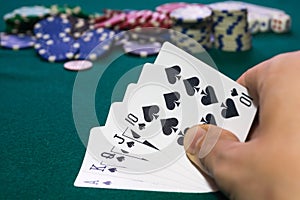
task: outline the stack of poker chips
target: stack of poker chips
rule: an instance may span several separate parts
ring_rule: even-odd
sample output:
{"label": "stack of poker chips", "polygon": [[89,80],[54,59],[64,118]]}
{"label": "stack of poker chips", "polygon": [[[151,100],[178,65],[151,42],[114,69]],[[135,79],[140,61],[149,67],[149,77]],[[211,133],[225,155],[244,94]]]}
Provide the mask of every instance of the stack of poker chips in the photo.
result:
{"label": "stack of poker chips", "polygon": [[291,27],[291,17],[286,13],[282,10],[281,10],[274,8],[266,7],[249,3],[237,1],[226,1],[227,6],[228,5],[235,6],[241,5],[246,7],[248,12],[248,27],[251,33],[254,34],[261,32],[267,32],[272,31],[276,33],[284,33],[289,31]]}
{"label": "stack of poker chips", "polygon": [[[212,12],[210,8],[204,5],[198,4],[189,4],[189,5],[175,9],[170,14],[171,20],[172,18],[173,24],[172,29],[186,35],[196,41],[200,44],[206,49],[211,47],[211,34],[212,28],[211,30],[212,20]],[[186,48],[191,45],[190,43],[186,44],[183,40],[176,35],[174,35],[175,40],[174,44],[182,48]],[[176,37],[178,41],[176,42]],[[190,41],[189,39],[185,41]]]}
{"label": "stack of poker chips", "polygon": [[70,16],[74,16],[82,18],[86,18],[90,17],[89,14],[88,14],[82,10],[80,6],[75,6],[61,5],[53,4],[55,5],[51,5],[50,8],[51,15],[66,14]]}
{"label": "stack of poker chips", "polygon": [[19,33],[25,33],[30,34],[32,31],[34,24],[40,20],[41,19],[49,15],[51,10],[43,6],[25,6],[14,10],[11,12],[4,15],[3,18],[5,22],[6,28],[5,32],[14,34]]}
{"label": "stack of poker chips", "polygon": [[168,16],[165,14],[148,10],[127,10],[129,11],[113,10],[108,9],[104,10],[104,15],[95,18],[94,21],[94,26],[97,28],[109,28],[115,30],[130,30],[136,28],[158,27],[165,28],[170,28],[171,26],[171,22]]}
{"label": "stack of poker chips", "polygon": [[231,52],[240,51],[245,51],[251,49],[252,45],[251,44],[251,33],[248,28],[247,17],[247,8],[242,5],[237,5],[227,4],[225,1],[220,3],[210,4],[210,6],[213,11],[213,30],[214,44],[216,48],[225,51],[233,51]]}
{"label": "stack of poker chips", "polygon": [[[90,27],[85,21],[79,20],[75,20],[66,14],[59,14],[61,15],[50,16],[40,21],[34,25],[33,31],[35,35],[36,39],[35,46],[34,45],[36,51],[42,58],[51,62],[67,61],[68,60],[77,59],[84,60],[82,59],[94,60],[105,54],[109,49],[111,45],[111,39],[115,34],[115,32],[107,29],[102,28],[96,29],[89,29]],[[91,52],[96,46],[101,45],[99,44],[103,45],[96,51]]]}

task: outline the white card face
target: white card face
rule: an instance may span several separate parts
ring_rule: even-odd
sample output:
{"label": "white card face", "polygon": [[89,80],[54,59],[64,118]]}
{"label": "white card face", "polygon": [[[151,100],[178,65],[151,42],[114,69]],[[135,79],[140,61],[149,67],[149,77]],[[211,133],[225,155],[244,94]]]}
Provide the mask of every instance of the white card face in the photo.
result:
{"label": "white card face", "polygon": [[[185,152],[183,146],[183,130],[179,129],[182,121],[181,119],[182,113],[187,114],[191,112],[191,110],[182,110],[189,107],[182,107],[180,103],[172,108],[167,108],[167,105],[165,101],[165,95],[173,94],[173,90],[170,90],[160,84],[146,83],[147,84],[137,85],[133,87],[129,86],[123,101],[121,104],[117,103],[113,104],[113,108],[112,115],[110,111],[111,121],[121,130],[127,130],[122,133],[122,136],[135,141],[146,147],[146,152],[135,151],[136,154],[147,154],[147,159],[150,159],[152,165],[145,166],[144,169],[151,170],[156,170],[170,165],[176,162],[180,159],[186,158]],[[196,177],[190,176],[189,180],[197,179]],[[183,169],[186,169],[186,163],[184,163]],[[189,172],[185,172],[187,175]]]}
{"label": "white card face", "polygon": [[[167,168],[151,172],[149,171],[142,172],[142,170],[135,172],[130,169],[134,165],[142,168],[146,165],[141,163],[147,163],[151,165],[150,161],[146,160],[145,157],[131,153],[130,148],[125,151],[128,140],[121,144],[118,137],[115,143],[107,134],[116,133],[118,129],[101,127],[98,127],[91,130],[87,151],[79,173],[74,185],[80,187],[95,187],[104,188],[127,189],[159,191],[164,191],[185,192],[194,193],[204,191],[208,192],[208,189],[182,176],[180,177],[183,179],[176,179],[172,174]],[[177,174],[180,175],[180,170]],[[134,146],[138,146],[136,143]]]}
{"label": "white card face", "polygon": [[[131,140],[140,145],[146,148],[142,151],[137,151],[132,148],[132,153],[140,155],[149,160],[150,163],[143,163],[143,167],[141,167],[141,164],[138,164],[139,170],[135,171],[138,173],[144,173],[155,172],[156,175],[158,172],[160,177],[164,177],[166,179],[171,179],[178,183],[181,182],[185,185],[191,185],[192,188],[196,186],[201,188],[201,191],[209,191],[216,190],[216,188],[211,186],[212,184],[202,177],[202,176],[197,170],[189,161],[185,154],[182,144],[183,144],[183,135],[179,134],[172,143],[174,144],[175,148],[173,147],[167,148],[167,152],[163,148],[159,150],[152,148],[159,145],[154,142],[158,139],[162,140],[162,138],[156,135],[153,137],[144,137],[141,135],[140,139],[132,136],[132,130],[133,126],[127,122],[123,124],[116,123],[120,119],[124,119],[128,115],[125,113],[123,114],[122,110],[124,110],[124,103],[114,103],[111,107],[107,120],[106,127],[113,127],[118,124],[118,127],[124,126],[125,131],[122,131],[122,137]],[[132,93],[139,86],[135,84],[130,84],[126,90],[126,94],[124,99]],[[137,166],[136,162],[132,161],[131,165],[136,166]],[[134,134],[141,134],[139,131]],[[204,184],[199,184],[199,181],[203,183]],[[131,166],[127,168],[132,168]],[[131,150],[127,151],[131,152]]]}
{"label": "white card face", "polygon": [[[102,188],[121,189],[144,190],[154,189],[154,184],[150,182],[145,182],[141,180],[134,180],[135,177],[131,177],[125,174],[119,174],[118,169],[122,166],[114,166],[105,164],[103,161],[99,161],[95,159],[91,156],[89,152],[86,152],[86,154],[79,173],[74,183],[75,186],[80,187],[89,187]],[[162,188],[169,189],[169,187],[160,185]],[[160,187],[155,188],[159,190]]]}
{"label": "white card face", "polygon": [[[188,118],[191,122],[190,127],[196,124],[207,123],[215,124],[234,133],[240,141],[245,141],[255,116],[257,109],[247,91],[244,87],[224,75],[213,68],[204,63],[182,50],[167,42],[165,42],[155,62],[155,64],[166,67],[162,69],[159,69],[148,67],[144,69],[140,77],[141,81],[147,82],[151,81],[160,82],[163,84],[174,85],[171,87],[182,89],[185,84],[184,91],[179,92],[181,96],[185,95],[197,102],[197,106],[193,107],[198,110],[199,119],[192,119],[194,115],[184,115],[183,118]],[[198,81],[189,81],[190,84],[186,84],[186,80],[193,78],[198,79]]]}

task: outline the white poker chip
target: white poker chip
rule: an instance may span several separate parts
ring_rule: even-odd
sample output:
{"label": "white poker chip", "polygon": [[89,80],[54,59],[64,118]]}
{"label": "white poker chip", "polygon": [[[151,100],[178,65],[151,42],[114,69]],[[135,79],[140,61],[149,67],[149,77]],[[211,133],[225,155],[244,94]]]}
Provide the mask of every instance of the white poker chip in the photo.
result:
{"label": "white poker chip", "polygon": [[216,3],[213,3],[208,5],[212,10],[222,12],[232,12],[247,11],[247,7],[243,5],[238,4],[234,4],[226,2],[220,2]]}
{"label": "white poker chip", "polygon": [[74,61],[69,61],[65,63],[64,64],[64,68],[68,70],[75,71],[81,71],[86,70],[92,68],[93,65],[92,62],[91,62],[87,60],[72,60]]}
{"label": "white poker chip", "polygon": [[183,22],[192,23],[201,22],[204,20],[208,19],[212,15],[212,11],[209,8],[209,7],[202,5],[195,5],[191,4],[191,5],[184,7],[176,9],[175,10],[171,12],[170,17],[176,20],[176,21]]}

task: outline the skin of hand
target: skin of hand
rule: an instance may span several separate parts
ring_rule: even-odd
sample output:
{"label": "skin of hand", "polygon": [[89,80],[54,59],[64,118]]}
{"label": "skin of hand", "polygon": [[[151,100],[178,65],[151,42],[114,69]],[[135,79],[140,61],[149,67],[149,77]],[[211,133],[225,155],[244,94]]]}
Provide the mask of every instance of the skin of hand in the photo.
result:
{"label": "skin of hand", "polygon": [[[255,103],[258,107],[258,113],[245,143],[239,142],[235,135],[227,130],[221,129],[212,125],[197,125],[188,130],[185,136],[184,143],[187,155],[191,162],[203,173],[213,179],[219,189],[227,196],[231,199],[244,200],[288,199],[291,200],[300,198],[300,51],[278,55],[253,67],[244,73],[237,81],[239,83],[247,88]],[[203,141],[204,135],[213,133],[221,130],[221,134],[216,144],[206,157],[199,159],[199,152]]]}

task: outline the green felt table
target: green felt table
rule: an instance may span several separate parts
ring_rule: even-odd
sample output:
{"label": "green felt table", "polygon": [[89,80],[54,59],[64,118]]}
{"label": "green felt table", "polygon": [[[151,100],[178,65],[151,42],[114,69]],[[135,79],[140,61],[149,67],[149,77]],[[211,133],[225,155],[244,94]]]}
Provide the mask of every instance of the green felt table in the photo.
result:
{"label": "green felt table", "polygon": [[[65,70],[62,63],[49,63],[42,60],[38,57],[33,49],[14,51],[0,48],[0,146],[1,150],[0,173],[0,199],[145,199],[190,199],[226,199],[221,193],[191,194],[99,189],[73,187],[73,183],[79,170],[85,151],[85,147],[82,142],[88,134],[88,129],[95,126],[104,125],[111,102],[120,100],[122,94],[114,94],[114,89],[120,78],[135,66],[147,62],[153,62],[156,57],[142,58],[124,56],[113,62],[106,70],[101,72],[101,78],[97,84],[95,98],[89,100],[96,102],[94,108],[97,114],[97,120],[83,120],[83,137],[78,136],[74,120],[72,105],[73,88],[78,73]],[[264,1],[255,0],[251,2],[267,6],[280,8],[290,14],[292,18],[292,31],[286,34],[262,33],[253,36],[253,49],[247,52],[231,53],[214,50],[209,51],[220,71],[233,79],[237,78],[246,70],[252,66],[279,53],[300,49],[300,13],[298,9],[300,5],[296,1],[268,0]],[[153,9],[158,5],[168,1],[146,1],[131,0],[127,1],[65,0],[50,0],[46,1],[32,0],[20,1],[22,0],[6,1],[2,0],[0,8],[1,15],[23,5],[41,5],[62,4],[79,5],[88,12],[100,12],[103,8],[124,9]],[[4,22],[0,21],[0,30],[4,31]],[[132,81],[138,78],[138,71],[135,71]],[[93,84],[86,81],[83,87]],[[202,1],[199,3],[210,3],[214,1]],[[85,115],[84,109],[80,114]],[[123,89],[127,88],[123,84]]]}

